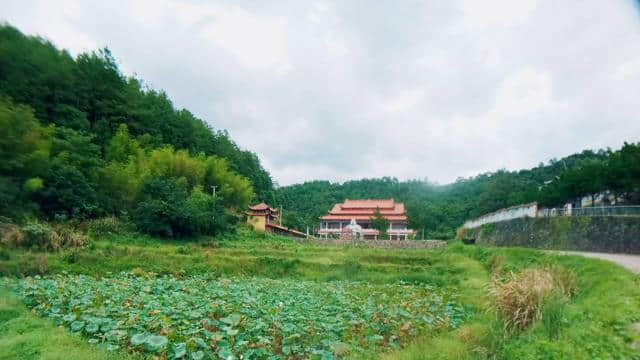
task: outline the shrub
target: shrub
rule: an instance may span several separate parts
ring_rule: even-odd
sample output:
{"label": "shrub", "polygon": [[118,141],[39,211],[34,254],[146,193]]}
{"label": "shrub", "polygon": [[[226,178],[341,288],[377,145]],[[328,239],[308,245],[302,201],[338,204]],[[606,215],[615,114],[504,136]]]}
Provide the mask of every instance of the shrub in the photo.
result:
{"label": "shrub", "polygon": [[68,251],[63,257],[63,260],[68,264],[73,264],[78,262],[79,254],[77,250],[75,249]]}
{"label": "shrub", "polygon": [[512,328],[524,329],[536,320],[540,319],[544,305],[553,293],[554,289],[554,281],[551,274],[547,271],[542,269],[527,269],[518,274],[511,274],[510,278],[504,282],[494,282],[491,291],[495,298],[495,309],[499,315],[503,317],[507,327]]}
{"label": "shrub", "polygon": [[24,232],[15,224],[6,223],[0,225],[0,241],[4,246],[17,248],[23,246],[26,240],[26,236]]}
{"label": "shrub", "polygon": [[107,217],[91,220],[86,223],[87,233],[91,236],[100,238],[105,236],[130,232],[132,229],[132,225],[113,216],[109,216],[111,217]]}
{"label": "shrub", "polygon": [[134,213],[133,220],[140,231],[150,234],[171,237],[180,237],[198,235],[211,235],[219,233],[230,228],[237,219],[226,211],[220,197],[215,198],[208,194],[204,193],[200,187],[195,187],[192,191],[188,192],[184,181],[160,177],[151,180],[144,184],[141,191],[143,200],[138,205]]}
{"label": "shrub", "polygon": [[54,228],[54,233],[58,235],[59,239],[58,248],[74,248],[87,246],[86,245],[90,242],[87,236],[79,231],[69,226],[59,225]]}
{"label": "shrub", "polygon": [[22,247],[35,248],[48,251],[57,251],[66,248],[74,248],[86,246],[89,242],[87,236],[67,225],[56,225],[53,228],[46,224],[40,223],[32,223],[19,228],[14,225],[4,226],[2,233],[2,240],[3,244],[14,247]]}
{"label": "shrub", "polygon": [[543,268],[537,268],[527,269],[518,274],[511,273],[510,277],[504,282],[494,281],[491,291],[495,298],[495,309],[500,316],[504,318],[507,327],[512,328],[524,329],[534,322],[546,316],[544,325],[551,337],[556,336],[562,319],[564,319],[564,305],[577,291],[577,278],[574,272],[559,265],[553,265]]}
{"label": "shrub", "polygon": [[45,249],[58,239],[52,239],[52,229],[48,225],[40,223],[33,223],[23,226],[21,229],[25,236],[25,240],[24,245],[28,247],[35,247]]}

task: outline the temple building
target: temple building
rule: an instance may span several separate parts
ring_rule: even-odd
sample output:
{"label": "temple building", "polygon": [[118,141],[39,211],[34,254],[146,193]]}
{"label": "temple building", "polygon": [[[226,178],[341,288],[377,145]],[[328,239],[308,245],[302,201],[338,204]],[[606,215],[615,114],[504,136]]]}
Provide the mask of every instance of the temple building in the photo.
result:
{"label": "temple building", "polygon": [[249,207],[247,212],[244,213],[247,217],[247,223],[257,231],[267,232],[303,238],[304,237],[308,237],[308,234],[303,233],[296,230],[287,228],[281,224],[281,215],[277,208],[272,208],[263,202]]}
{"label": "temple building", "polygon": [[317,232],[321,237],[342,237],[346,230],[353,220],[361,227],[361,234],[364,239],[377,240],[380,232],[372,227],[372,220],[377,209],[381,215],[389,221],[389,227],[386,232],[389,239],[405,240],[410,236],[415,234],[414,230],[408,229],[408,220],[404,204],[397,202],[393,199],[379,199],[351,200],[347,199],[342,203],[335,204],[328,214],[320,218],[321,222],[320,227]]}

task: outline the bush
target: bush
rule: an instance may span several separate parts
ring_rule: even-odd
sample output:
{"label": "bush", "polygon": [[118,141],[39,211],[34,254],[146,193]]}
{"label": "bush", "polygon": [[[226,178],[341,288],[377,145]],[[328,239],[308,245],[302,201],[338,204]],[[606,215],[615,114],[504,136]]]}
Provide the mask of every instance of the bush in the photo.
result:
{"label": "bush", "polygon": [[126,233],[132,231],[132,225],[113,216],[109,216],[111,217],[107,217],[91,220],[85,223],[86,228],[89,235],[93,237],[99,238],[111,235]]}
{"label": "bush", "polygon": [[142,188],[143,199],[136,208],[133,218],[137,228],[141,231],[150,234],[171,237],[178,237],[200,235],[213,235],[229,229],[236,219],[227,213],[220,199],[205,193],[197,186],[189,193],[186,189],[186,183],[163,177],[150,180]]}
{"label": "bush", "polygon": [[577,276],[571,271],[558,265],[552,265],[541,269],[537,268],[527,269],[518,274],[511,273],[510,277],[504,282],[494,281],[491,291],[495,298],[495,309],[499,315],[503,317],[508,328],[517,328],[521,330],[543,317],[543,312],[546,312],[547,322],[544,326],[549,329],[551,335],[556,337],[559,318],[564,316],[563,310],[557,302],[566,303],[577,291]]}
{"label": "bush", "polygon": [[53,231],[48,225],[40,223],[31,223],[33,224],[26,225],[21,228],[22,231],[25,235],[25,240],[24,245],[27,247],[36,247],[42,249],[46,249],[49,247],[57,248],[57,236],[53,236]]}
{"label": "bush", "polygon": [[75,229],[69,226],[65,225],[57,225],[54,229],[55,234],[57,234],[59,238],[59,248],[54,250],[62,248],[74,248],[83,247],[89,244],[89,239],[86,235]]}
{"label": "bush", "polygon": [[0,224],[0,241],[4,246],[11,247],[15,248],[24,246],[26,236],[24,232],[15,224],[6,223],[4,224]]}
{"label": "bush", "polygon": [[67,225],[56,225],[53,228],[46,224],[40,223],[32,223],[19,228],[14,225],[4,225],[2,232],[2,243],[8,246],[34,248],[49,251],[57,251],[66,248],[73,248],[86,246],[89,242],[87,236]]}
{"label": "bush", "polygon": [[495,282],[491,290],[495,298],[495,308],[498,314],[503,317],[507,327],[512,328],[524,329],[540,318],[545,304],[549,298],[553,294],[554,286],[554,282],[552,276],[548,271],[541,269],[527,269],[518,274],[511,274],[510,278],[504,282]]}

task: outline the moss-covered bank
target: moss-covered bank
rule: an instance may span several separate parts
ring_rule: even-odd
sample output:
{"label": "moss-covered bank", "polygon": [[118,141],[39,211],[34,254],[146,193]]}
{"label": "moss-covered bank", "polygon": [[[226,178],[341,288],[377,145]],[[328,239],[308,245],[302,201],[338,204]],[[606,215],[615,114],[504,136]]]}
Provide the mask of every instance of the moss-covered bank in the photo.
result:
{"label": "moss-covered bank", "polygon": [[544,249],[573,250],[619,253],[633,253],[640,254],[640,217],[624,217],[586,216],[584,217],[525,218],[484,225],[470,231],[470,236],[475,239],[477,244],[495,246],[513,246],[532,247]]}

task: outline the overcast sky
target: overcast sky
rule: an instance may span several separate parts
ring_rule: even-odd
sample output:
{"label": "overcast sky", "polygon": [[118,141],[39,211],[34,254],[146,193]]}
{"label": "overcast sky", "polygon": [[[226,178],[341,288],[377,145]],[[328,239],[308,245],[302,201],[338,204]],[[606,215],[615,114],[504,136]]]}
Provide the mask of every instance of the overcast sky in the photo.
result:
{"label": "overcast sky", "polygon": [[640,10],[636,0],[562,0],[322,1],[49,1],[3,0],[0,18],[27,33],[41,35],[74,54],[109,46],[125,74],[136,74],[154,88],[164,89],[179,107],[185,107],[217,129],[227,129],[238,145],[255,152],[280,186],[319,178],[337,181],[367,177],[395,176],[401,179],[419,178],[444,183],[490,170],[528,168],[554,157],[562,157],[587,148],[620,147],[624,141],[640,142]]}

